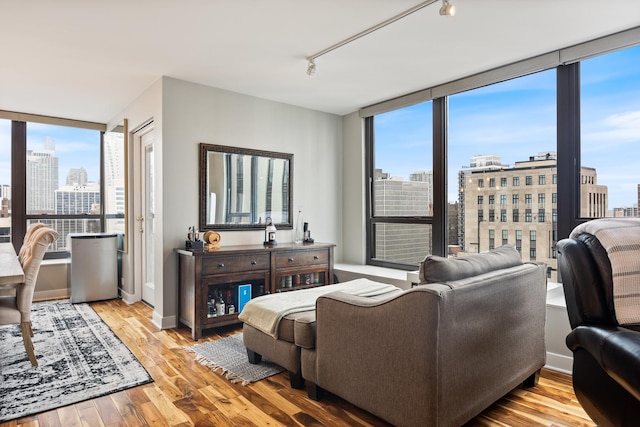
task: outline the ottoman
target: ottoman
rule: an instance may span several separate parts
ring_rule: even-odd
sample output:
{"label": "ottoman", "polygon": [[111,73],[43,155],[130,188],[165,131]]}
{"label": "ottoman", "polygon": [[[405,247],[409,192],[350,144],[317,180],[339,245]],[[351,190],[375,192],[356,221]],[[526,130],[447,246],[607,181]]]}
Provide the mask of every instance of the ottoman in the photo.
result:
{"label": "ottoman", "polygon": [[[318,296],[337,291],[345,292],[370,298],[374,300],[388,297],[391,293],[402,292],[398,287],[365,279],[358,279],[338,284],[263,296],[250,301],[245,307],[239,318],[244,322],[243,329],[243,339],[247,352],[249,362],[255,364],[260,362],[263,356],[286,369],[289,374],[290,383],[292,388],[304,388],[304,382],[301,371],[301,348],[315,348],[315,301]],[[265,312],[276,319],[275,324],[269,327],[258,321],[257,317],[261,316]],[[279,311],[281,315],[275,315],[274,311]],[[255,305],[260,305],[259,310]],[[273,302],[273,307],[269,303]]]}

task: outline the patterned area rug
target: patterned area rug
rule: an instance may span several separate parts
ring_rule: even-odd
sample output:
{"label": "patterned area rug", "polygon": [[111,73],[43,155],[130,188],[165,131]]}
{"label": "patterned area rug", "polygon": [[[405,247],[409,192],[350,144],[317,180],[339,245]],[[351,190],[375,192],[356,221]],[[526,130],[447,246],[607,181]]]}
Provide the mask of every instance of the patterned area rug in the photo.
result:
{"label": "patterned area rug", "polygon": [[260,364],[249,364],[246,349],[243,343],[243,337],[241,333],[235,335],[199,344],[189,347],[183,347],[188,351],[196,353],[196,360],[205,366],[209,367],[215,372],[219,370],[221,374],[234,383],[240,382],[244,385],[266,378],[284,371],[285,369],[263,357]]}
{"label": "patterned area rug", "polygon": [[88,304],[72,304],[67,300],[34,304],[32,308],[33,340],[39,367],[32,367],[26,354],[18,325],[0,326],[0,422],[38,413],[112,393],[152,381],[151,377],[129,350],[109,328]]}

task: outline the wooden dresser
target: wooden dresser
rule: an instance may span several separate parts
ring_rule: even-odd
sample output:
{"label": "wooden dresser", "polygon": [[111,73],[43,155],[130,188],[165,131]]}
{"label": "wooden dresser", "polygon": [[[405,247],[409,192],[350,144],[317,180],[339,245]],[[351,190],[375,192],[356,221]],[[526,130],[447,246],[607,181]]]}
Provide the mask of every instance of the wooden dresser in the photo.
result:
{"label": "wooden dresser", "polygon": [[[176,249],[179,262],[179,321],[191,328],[194,341],[201,338],[203,329],[238,323],[238,306],[246,300],[246,291],[250,288],[250,299],[269,293],[293,291],[298,289],[333,284],[334,244],[315,243],[309,244],[284,243],[271,247],[260,245],[224,246],[214,251],[185,249]],[[224,304],[224,314],[220,308],[220,298]],[[239,296],[242,291],[245,297]]]}

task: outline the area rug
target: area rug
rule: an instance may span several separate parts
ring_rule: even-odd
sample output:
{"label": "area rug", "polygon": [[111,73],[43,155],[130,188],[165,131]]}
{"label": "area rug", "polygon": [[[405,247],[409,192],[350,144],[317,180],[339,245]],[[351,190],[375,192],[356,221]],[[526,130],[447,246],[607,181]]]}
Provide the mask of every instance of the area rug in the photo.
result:
{"label": "area rug", "polygon": [[253,382],[258,381],[284,371],[285,369],[263,357],[261,363],[257,364],[253,364],[249,363],[246,351],[246,347],[244,346],[242,333],[235,335],[199,344],[189,347],[183,347],[187,350],[196,354],[196,360],[205,366],[211,368],[214,372],[218,371],[233,383],[241,382],[243,386]]}
{"label": "area rug", "polygon": [[33,341],[39,366],[32,367],[25,352],[19,325],[0,326],[0,422],[26,416],[109,394],[152,381],[151,377],[129,350],[88,304],[72,304],[66,300],[33,304],[32,309]]}

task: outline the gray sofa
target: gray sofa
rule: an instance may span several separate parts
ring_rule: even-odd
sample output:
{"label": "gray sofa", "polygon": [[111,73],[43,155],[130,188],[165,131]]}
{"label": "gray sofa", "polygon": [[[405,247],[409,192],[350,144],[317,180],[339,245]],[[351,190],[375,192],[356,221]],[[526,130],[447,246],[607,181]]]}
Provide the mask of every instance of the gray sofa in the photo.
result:
{"label": "gray sofa", "polygon": [[522,263],[518,251],[511,246],[504,246],[488,253],[452,259],[429,257],[419,267],[422,285],[378,301],[333,292],[317,299],[315,338],[301,349],[301,369],[311,398],[319,398],[323,390],[327,390],[397,426],[460,426],[520,384],[535,385],[546,355],[544,338],[546,287],[546,266],[542,264]]}

